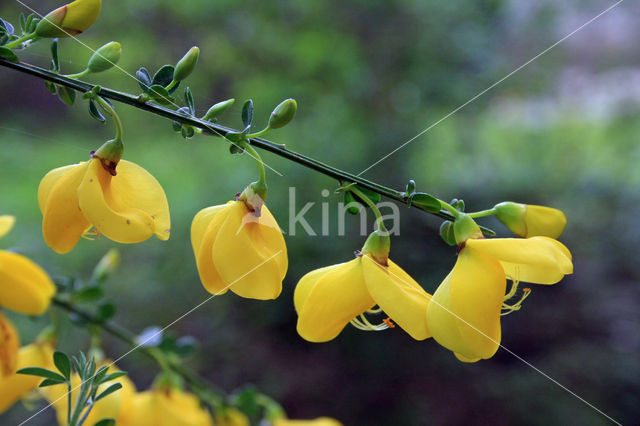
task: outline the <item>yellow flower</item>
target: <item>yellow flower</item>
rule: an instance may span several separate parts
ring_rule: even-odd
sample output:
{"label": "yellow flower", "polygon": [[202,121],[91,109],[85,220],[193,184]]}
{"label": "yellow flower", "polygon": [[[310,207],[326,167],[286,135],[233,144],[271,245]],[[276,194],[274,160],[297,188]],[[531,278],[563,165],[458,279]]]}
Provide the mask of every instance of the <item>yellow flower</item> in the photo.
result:
{"label": "yellow flower", "polygon": [[[92,425],[105,418],[112,418],[117,420],[118,422],[130,415],[136,390],[134,384],[126,375],[113,381],[107,382],[99,387],[98,393],[102,392],[115,383],[121,383],[123,388],[96,402],[85,422],[88,425]],[[47,402],[51,403],[56,411],[56,417],[59,425],[67,425],[67,412],[68,408],[67,395],[68,389],[66,384],[60,384],[39,389]],[[81,381],[78,374],[74,373],[71,378],[72,386],[72,403],[75,403],[80,389]],[[117,368],[113,366],[109,368],[108,373],[119,371]],[[106,360],[99,367],[103,365],[109,365],[112,363]]]}
{"label": "yellow flower", "polygon": [[40,209],[43,215],[43,235],[48,246],[58,253],[62,254],[71,251],[82,236],[93,234],[103,235],[119,243],[135,243],[143,241],[155,234],[160,240],[168,240],[170,233],[170,220],[168,204],[164,191],[156,179],[143,168],[131,162],[122,160],[118,163],[116,176],[106,169],[99,158],[94,158],[89,161],[58,168],[47,173],[40,183],[38,191],[38,198]]}
{"label": "yellow flower", "polygon": [[226,204],[203,209],[194,217],[191,228],[191,240],[201,281],[208,292],[216,295],[225,293],[228,289],[242,297],[265,300],[277,298],[282,289],[282,283],[288,267],[287,248],[281,231],[276,221],[266,206],[262,204],[260,216],[255,215],[243,201],[231,201]]}
{"label": "yellow flower", "polygon": [[213,421],[208,411],[202,408],[197,397],[192,394],[173,388],[157,388],[134,395],[131,412],[127,420],[122,420],[117,423],[121,426],[213,426]]}
{"label": "yellow flower", "polygon": [[[18,400],[24,396],[29,392],[37,388],[40,383],[43,379],[39,377],[14,373],[8,377],[0,378],[0,414],[4,412]],[[53,363],[53,347],[51,343],[47,342],[37,342],[20,348],[18,355],[16,370],[29,367],[39,367],[49,369],[54,368]]]}
{"label": "yellow flower", "polygon": [[495,206],[496,217],[504,224],[515,234],[520,237],[527,238],[537,236],[546,236],[552,238],[557,238],[563,233],[567,222],[565,214],[560,210],[544,206],[522,204],[511,202],[504,202]]}
{"label": "yellow flower", "polygon": [[19,346],[19,336],[12,323],[0,312],[0,380],[4,377],[12,375],[16,370]]}
{"label": "yellow flower", "polygon": [[248,418],[244,413],[237,409],[233,407],[227,407],[221,410],[216,410],[215,422],[216,426],[250,426],[250,422]]}
{"label": "yellow flower", "polygon": [[311,420],[297,420],[283,419],[279,419],[273,422],[273,426],[342,426],[342,423],[334,419],[327,417],[322,417]]}
{"label": "yellow flower", "polygon": [[65,37],[78,35],[90,27],[97,19],[101,9],[101,0],[77,0],[56,9],[47,14],[38,24],[35,31],[36,35],[40,37]]}
{"label": "yellow flower", "polygon": [[[48,309],[51,299],[56,291],[55,286],[45,271],[31,260],[22,255],[16,253],[0,250],[0,306],[19,313],[30,315],[40,315]],[[9,232],[15,221],[12,216],[0,216],[0,237]]]}
{"label": "yellow flower", "polygon": [[[525,288],[521,299],[515,303],[506,302],[515,295],[519,281],[543,284],[553,284],[561,280],[565,274],[572,274],[573,268],[570,252],[564,245],[553,239],[545,237],[535,237],[527,239],[503,238],[487,239],[469,239],[463,244],[454,267],[435,292],[427,310],[427,320],[429,329],[438,343],[454,352],[457,358],[465,362],[473,362],[491,357],[498,349],[501,338],[500,317],[501,313],[508,313],[520,309],[521,303],[531,290]],[[507,278],[513,281],[511,291],[505,296]]]}
{"label": "yellow flower", "polygon": [[[363,254],[348,262],[317,269],[303,276],[295,288],[294,303],[298,315],[297,330],[301,337],[312,342],[324,342],[335,338],[347,324],[351,323],[358,328],[366,330],[380,330],[393,327],[395,322],[415,339],[422,340],[431,336],[425,318],[431,296],[427,293],[403,270],[389,259],[386,266],[373,259],[373,255],[363,250]],[[368,313],[379,313],[382,309],[390,318],[377,325],[371,324],[364,315]],[[377,304],[380,309],[373,309]]]}

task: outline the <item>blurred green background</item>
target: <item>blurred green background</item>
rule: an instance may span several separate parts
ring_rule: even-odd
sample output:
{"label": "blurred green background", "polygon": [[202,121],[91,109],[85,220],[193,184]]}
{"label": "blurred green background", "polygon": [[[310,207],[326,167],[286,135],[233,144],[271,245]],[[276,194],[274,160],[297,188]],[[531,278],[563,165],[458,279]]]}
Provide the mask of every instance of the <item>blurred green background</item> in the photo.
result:
{"label": "blurred green background", "polygon": [[[330,201],[330,236],[307,237],[301,228],[287,238],[290,266],[281,297],[271,302],[246,301],[231,294],[215,298],[171,328],[176,335],[194,335],[202,346],[189,365],[229,392],[250,382],[282,403],[291,418],[336,417],[347,425],[508,424],[608,424],[608,420],[535,369],[539,369],[624,425],[640,419],[640,294],[637,244],[640,237],[640,144],[640,54],[637,49],[639,4],[626,1],[367,172],[366,177],[400,189],[413,177],[419,188],[445,198],[462,197],[470,210],[485,209],[504,199],[563,208],[570,220],[562,240],[574,254],[575,272],[556,286],[535,287],[521,311],[503,318],[503,345],[524,361],[501,349],[491,360],[466,365],[433,341],[416,342],[398,328],[380,333],[364,333],[348,327],[335,341],[310,345],[296,335],[292,295],[297,280],[309,270],[350,259],[363,242],[356,217],[347,217],[347,236],[337,237],[337,194],[323,199],[322,189],[334,190],[336,182],[267,153],[264,161],[285,176],[269,173],[269,207],[287,231],[290,187],[296,187],[296,208],[316,201],[306,218],[318,233],[321,228],[321,202]],[[298,100],[297,120],[268,138],[325,162],[358,173],[608,7],[613,1],[400,1],[363,0],[350,2],[107,0],[97,23],[80,38],[94,49],[113,39],[123,43],[122,68],[132,75],[142,64],[152,71],[167,63],[175,63],[192,44],[202,48],[198,69],[188,80],[200,115],[213,103],[233,96],[239,101],[221,122],[239,128],[241,100],[254,98],[257,129],[264,125],[273,106],[288,96]],[[17,227],[0,243],[28,254],[56,276],[88,276],[96,262],[111,246],[121,249],[122,266],[106,287],[108,297],[118,303],[116,321],[137,332],[151,325],[164,326],[208,296],[199,281],[188,236],[191,219],[199,209],[228,201],[257,175],[251,158],[228,155],[228,144],[217,138],[199,137],[186,141],[172,131],[170,122],[127,106],[117,106],[125,127],[126,158],[143,166],[163,184],[172,210],[172,237],[167,243],[154,239],[128,247],[105,240],[81,241],[73,252],[62,257],[49,250],[42,240],[36,194],[39,181],[49,169],[87,159],[88,153],[112,135],[112,124],[104,126],[91,119],[82,100],[70,109],[46,91],[41,81],[8,69],[0,69],[0,213],[17,215]],[[439,220],[401,205],[401,236],[393,239],[391,257],[431,293],[455,262],[455,251],[438,239]],[[158,371],[144,356],[135,352],[118,363],[143,390]],[[59,43],[63,73],[80,72],[91,52],[71,39]],[[132,93],[140,92],[135,80],[114,69],[87,80]],[[71,352],[87,349],[86,333],[70,326],[60,346]],[[48,43],[42,42],[21,54],[23,60],[48,67]],[[45,321],[13,316],[27,343]],[[11,0],[1,0],[0,16],[13,22],[25,8]],[[29,415],[20,403],[0,419],[3,424],[15,424]],[[118,358],[128,347],[106,336],[104,347],[109,357]],[[40,12],[52,10],[60,1],[24,1]],[[30,424],[50,424],[54,415],[49,409]],[[508,236],[491,218],[483,223]]]}

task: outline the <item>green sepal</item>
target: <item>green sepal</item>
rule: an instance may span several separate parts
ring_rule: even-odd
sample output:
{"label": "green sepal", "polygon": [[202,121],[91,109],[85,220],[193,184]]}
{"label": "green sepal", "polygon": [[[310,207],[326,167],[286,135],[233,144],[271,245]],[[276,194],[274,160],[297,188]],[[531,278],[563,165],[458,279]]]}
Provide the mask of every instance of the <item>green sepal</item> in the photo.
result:
{"label": "green sepal", "polygon": [[61,101],[71,107],[74,103],[76,98],[76,94],[75,90],[72,89],[65,86],[58,85],[57,88],[57,92],[58,96]]}
{"label": "green sepal", "polygon": [[19,59],[17,55],[10,49],[6,47],[2,46],[0,46],[0,57],[1,57],[8,60],[12,62],[19,62]]}
{"label": "green sepal", "polygon": [[456,217],[453,227],[455,236],[455,240],[457,244],[463,244],[466,240],[471,238],[475,239],[479,238],[483,238],[482,232],[472,217],[467,214],[463,213],[459,213]]}
{"label": "green sepal", "polygon": [[448,245],[452,246],[456,246],[455,235],[454,233],[453,222],[447,220],[442,223],[440,227],[439,232],[441,237]]}
{"label": "green sepal", "polygon": [[370,254],[379,264],[387,266],[388,264],[388,257],[390,249],[390,239],[389,234],[386,230],[384,231],[376,230],[369,235],[362,248],[361,252],[363,255]]}
{"label": "green sepal", "polygon": [[409,206],[416,206],[420,208],[425,211],[434,213],[440,211],[442,207],[440,201],[436,198],[429,194],[421,192],[413,192],[408,198],[407,202]]}

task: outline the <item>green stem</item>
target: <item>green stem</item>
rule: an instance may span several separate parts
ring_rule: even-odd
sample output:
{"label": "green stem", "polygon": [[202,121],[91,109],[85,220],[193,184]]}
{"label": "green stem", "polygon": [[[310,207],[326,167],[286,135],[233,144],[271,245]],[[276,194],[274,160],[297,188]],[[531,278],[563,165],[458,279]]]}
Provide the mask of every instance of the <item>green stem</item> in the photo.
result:
{"label": "green stem", "polygon": [[[248,144],[257,148],[267,151],[335,179],[342,183],[356,183],[362,187],[406,205],[406,195],[404,191],[398,191],[336,168],[311,158],[287,149],[282,145],[257,137],[248,139]],[[204,121],[194,117],[188,117],[167,108],[146,102],[141,102],[139,97],[129,94],[104,88],[100,88],[97,94],[102,97],[108,98],[175,121],[203,129],[203,133],[216,136],[224,136],[228,133],[239,131],[224,126]],[[42,68],[30,64],[12,62],[0,57],[0,65],[9,68],[83,92],[89,92],[94,89],[94,85],[62,76]],[[452,220],[453,216],[446,211],[430,212],[425,208],[418,205],[410,206],[444,219]]]}
{"label": "green stem", "polygon": [[496,210],[494,209],[487,209],[489,210],[484,210],[476,212],[470,213],[468,215],[473,218],[477,218],[489,216],[496,214]]}
{"label": "green stem", "polygon": [[246,136],[248,139],[261,137],[262,136],[267,133],[272,129],[268,126],[258,132],[247,134]]}
{"label": "green stem", "polygon": [[67,414],[67,424],[69,425],[71,421],[72,403],[72,390],[71,381],[69,380],[67,384],[68,391],[67,394],[67,403],[68,407]]}
{"label": "green stem", "polygon": [[70,78],[78,78],[83,77],[92,73],[88,68],[83,71],[79,73],[73,74],[64,75],[65,77]]}
{"label": "green stem", "polygon": [[99,96],[94,96],[93,98],[103,109],[106,112],[111,116],[114,122],[116,129],[116,135],[114,139],[115,141],[122,142],[122,138],[123,128],[122,123],[117,113],[113,107],[107,102]]}
{"label": "green stem", "polygon": [[36,37],[36,33],[28,33],[17,39],[2,46],[11,49],[15,48],[19,46],[26,41],[30,40]]}
{"label": "green stem", "polygon": [[259,176],[258,185],[266,186],[266,172],[264,164],[260,156],[256,150],[251,146],[245,142],[242,147],[256,160],[259,170]]}
{"label": "green stem", "polygon": [[442,207],[449,212],[450,212],[454,219],[455,218],[459,215],[460,212],[448,203],[441,200],[439,200]]}
{"label": "green stem", "polygon": [[175,80],[172,80],[169,85],[164,88],[167,90],[167,92],[174,88],[179,82]]}
{"label": "green stem", "polygon": [[383,232],[388,232],[384,224],[381,213],[374,202],[368,197],[360,190],[354,185],[347,188],[347,190],[352,192],[365,202],[371,209],[374,213],[376,218],[376,223],[379,230]]}
{"label": "green stem", "polygon": [[110,321],[104,321],[93,314],[75,306],[74,304],[58,296],[53,297],[53,304],[59,308],[75,314],[84,320],[100,327],[105,331],[154,360],[163,370],[166,365],[172,371],[182,377],[203,400],[208,397],[210,399],[216,400],[221,404],[224,400],[224,392],[214,384],[190,371],[190,370],[179,364],[170,360],[162,351],[151,347],[140,346],[136,339],[136,334]]}

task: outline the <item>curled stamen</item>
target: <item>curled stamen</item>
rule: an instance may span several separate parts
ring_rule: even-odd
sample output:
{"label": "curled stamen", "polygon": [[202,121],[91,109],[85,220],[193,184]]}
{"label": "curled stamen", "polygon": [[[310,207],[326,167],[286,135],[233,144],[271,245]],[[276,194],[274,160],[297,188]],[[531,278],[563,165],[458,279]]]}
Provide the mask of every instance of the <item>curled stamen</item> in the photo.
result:
{"label": "curled stamen", "polygon": [[[377,311],[373,309],[366,312],[351,320],[350,323],[355,327],[360,330],[367,331],[381,331],[390,328],[390,325],[385,321],[379,324],[373,324],[366,318],[364,314],[370,311]],[[380,308],[378,312],[382,312]]]}
{"label": "curled stamen", "polygon": [[[526,298],[530,295],[532,289],[528,288],[524,288],[523,293],[519,300],[515,303],[511,305],[509,304],[503,303],[502,307],[503,313],[502,311],[501,315],[506,315],[518,310],[522,307],[522,304]],[[516,283],[513,284],[516,285]]]}
{"label": "curled stamen", "polygon": [[383,322],[388,325],[389,328],[395,328],[395,324],[392,321],[390,317],[386,317],[388,318],[383,319]]}
{"label": "curled stamen", "polygon": [[101,235],[101,233],[97,228],[93,227],[89,227],[82,235],[82,238],[89,240],[100,239]]}
{"label": "curled stamen", "polygon": [[382,312],[382,308],[378,307],[379,308],[373,308],[366,311],[366,313],[373,314],[377,314]]}

